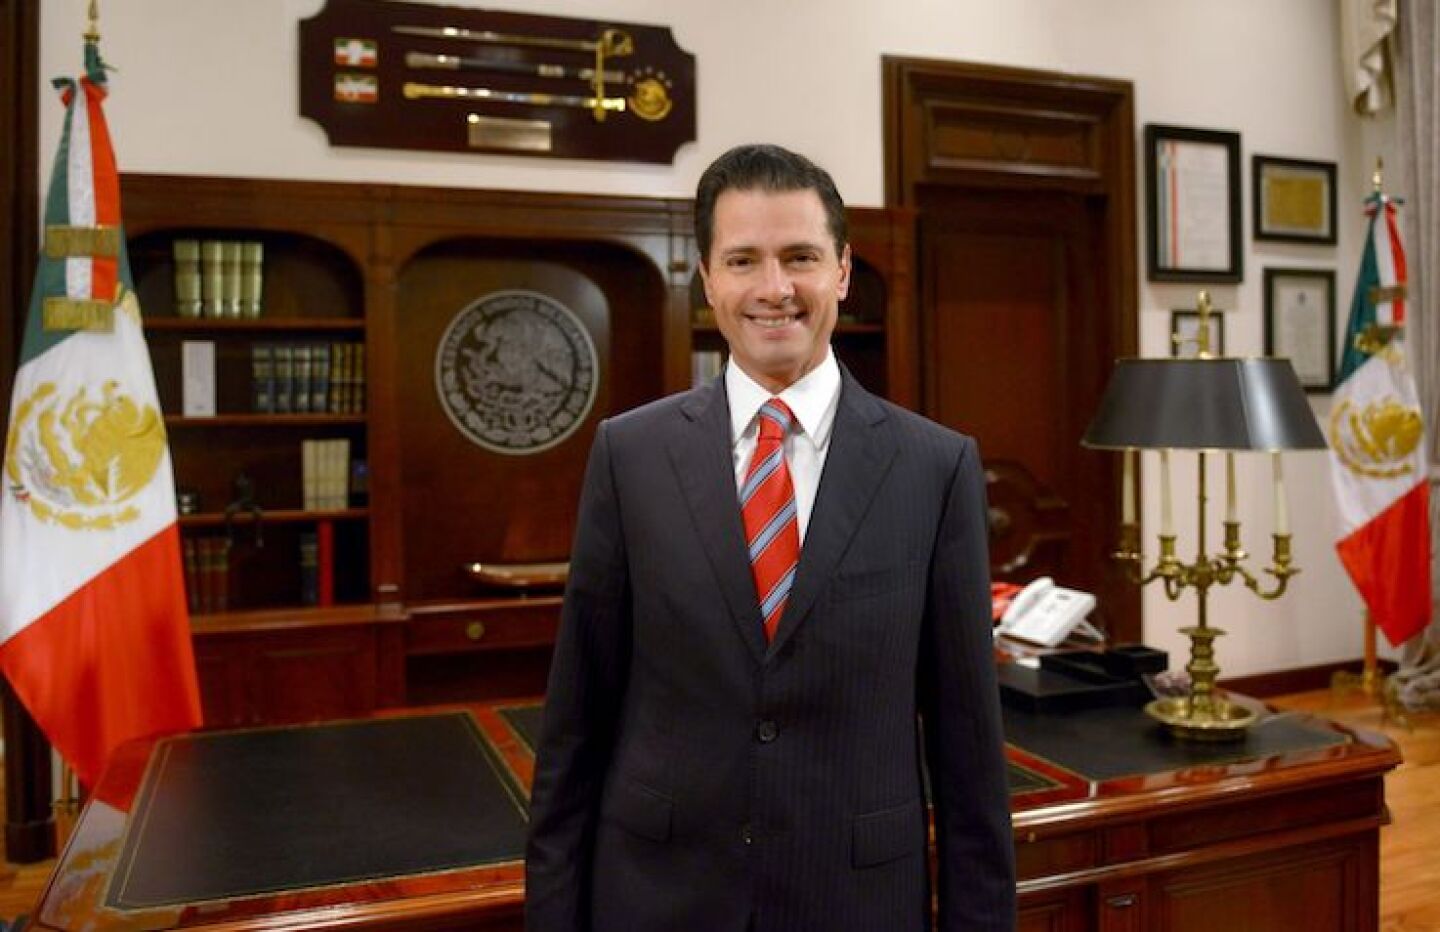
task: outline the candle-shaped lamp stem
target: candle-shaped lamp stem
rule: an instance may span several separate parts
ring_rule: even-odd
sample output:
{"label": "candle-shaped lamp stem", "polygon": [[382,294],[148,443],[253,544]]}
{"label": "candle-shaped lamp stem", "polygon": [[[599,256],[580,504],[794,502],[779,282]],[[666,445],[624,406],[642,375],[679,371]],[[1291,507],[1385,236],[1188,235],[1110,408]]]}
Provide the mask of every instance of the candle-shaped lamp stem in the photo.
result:
{"label": "candle-shaped lamp stem", "polygon": [[1274,497],[1274,535],[1288,535],[1288,510],[1284,482],[1282,460],[1282,454],[1277,451],[1273,455]]}
{"label": "candle-shaped lamp stem", "polygon": [[1172,507],[1170,474],[1169,449],[1160,449],[1160,454],[1162,487],[1161,492],[1161,525],[1160,536],[1165,537],[1174,537],[1174,531]]}
{"label": "candle-shaped lamp stem", "polygon": [[1232,524],[1237,522],[1236,483],[1235,476],[1235,460],[1233,452],[1226,452],[1226,503],[1225,522]]}
{"label": "candle-shaped lamp stem", "polygon": [[1127,449],[1122,454],[1123,462],[1122,497],[1122,525],[1132,525],[1136,523],[1134,493],[1135,486],[1134,467],[1135,451]]}

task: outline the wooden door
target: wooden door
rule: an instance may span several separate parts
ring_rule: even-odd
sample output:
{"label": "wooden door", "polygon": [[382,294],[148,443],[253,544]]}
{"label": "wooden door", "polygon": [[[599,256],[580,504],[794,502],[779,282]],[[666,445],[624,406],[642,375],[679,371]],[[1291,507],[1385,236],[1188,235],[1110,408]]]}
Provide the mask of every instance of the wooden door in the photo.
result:
{"label": "wooden door", "polygon": [[1136,342],[1133,122],[1129,83],[938,61],[886,58],[887,201],[917,210],[921,408],[928,417],[977,437],[986,466],[990,497],[992,574],[1019,582],[1049,574],[1062,584],[1098,593],[1097,618],[1115,640],[1139,639],[1139,596],[1108,561],[1118,534],[1118,458],[1079,447],[1116,357],[1134,353]]}

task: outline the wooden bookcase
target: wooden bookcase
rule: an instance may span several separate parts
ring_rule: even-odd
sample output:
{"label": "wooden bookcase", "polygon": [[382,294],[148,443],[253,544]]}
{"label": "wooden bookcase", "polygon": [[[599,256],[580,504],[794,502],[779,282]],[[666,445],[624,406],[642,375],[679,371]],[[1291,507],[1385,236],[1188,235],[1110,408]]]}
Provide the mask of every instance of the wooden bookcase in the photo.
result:
{"label": "wooden bookcase", "polygon": [[[193,624],[208,724],[225,725],[308,720],[398,705],[540,694],[561,605],[558,591],[483,589],[463,569],[472,562],[522,563],[566,560],[589,442],[600,419],[690,385],[692,351],[719,350],[724,342],[702,314],[688,200],[128,174],[121,181],[129,248],[180,488],[198,493],[199,511],[180,519],[185,537],[231,535],[227,610],[196,615]],[[462,437],[436,402],[435,357],[439,336],[453,316],[480,296],[504,289],[537,290],[574,309],[592,335],[601,361],[597,397],[579,432],[552,449],[529,456],[491,454]],[[838,355],[868,387],[912,407],[918,398],[912,300],[913,216],[905,210],[858,209],[850,217],[856,276],[835,339]],[[366,392],[364,413],[261,414],[251,411],[255,343],[364,343]],[[259,240],[264,246],[262,315],[252,320],[180,318],[175,309],[173,244],[176,239]],[[325,513],[302,509],[301,441],[348,438],[352,456],[368,463],[368,498]],[[181,418],[181,344],[188,339],[215,343],[217,416]],[[301,604],[299,536],[323,525],[333,534],[334,605]],[[261,547],[249,517],[228,523],[224,514],[243,471],[263,512]]]}

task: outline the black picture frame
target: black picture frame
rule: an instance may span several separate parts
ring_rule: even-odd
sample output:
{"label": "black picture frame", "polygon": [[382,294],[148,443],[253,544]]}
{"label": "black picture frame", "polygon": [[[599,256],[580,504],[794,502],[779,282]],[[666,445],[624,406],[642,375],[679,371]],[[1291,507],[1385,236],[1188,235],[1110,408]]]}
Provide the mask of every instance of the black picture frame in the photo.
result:
{"label": "black picture frame", "polygon": [[1150,281],[1199,282],[1240,282],[1243,278],[1243,226],[1241,210],[1240,133],[1148,123],[1144,128],[1146,204],[1146,245],[1148,276]]}
{"label": "black picture frame", "polygon": [[[1200,315],[1195,308],[1171,310],[1170,339],[1170,356],[1177,358],[1196,358],[1198,351],[1198,344],[1196,336]],[[1225,339],[1224,335],[1225,311],[1211,309],[1209,314],[1211,330],[1209,352],[1216,357],[1224,356]]]}
{"label": "black picture frame", "polygon": [[1252,158],[1252,198],[1253,234],[1256,240],[1333,246],[1337,241],[1336,218],[1336,162],[1279,157],[1255,154]]}
{"label": "black picture frame", "polygon": [[1303,389],[1310,393],[1327,393],[1334,390],[1337,368],[1335,271],[1327,269],[1280,267],[1267,267],[1264,271],[1264,334],[1266,355],[1290,358]]}

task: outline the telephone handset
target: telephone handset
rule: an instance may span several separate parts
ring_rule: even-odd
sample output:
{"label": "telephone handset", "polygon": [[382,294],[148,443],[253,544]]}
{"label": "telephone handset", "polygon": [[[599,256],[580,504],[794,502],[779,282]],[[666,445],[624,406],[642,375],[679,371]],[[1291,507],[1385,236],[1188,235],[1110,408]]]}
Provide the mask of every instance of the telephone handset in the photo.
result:
{"label": "telephone handset", "polygon": [[1014,597],[994,632],[996,636],[1002,635],[1053,648],[1074,632],[1099,641],[1105,636],[1085,620],[1096,605],[1096,598],[1088,593],[1056,586],[1050,577],[1041,577],[1028,585]]}

